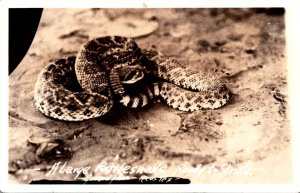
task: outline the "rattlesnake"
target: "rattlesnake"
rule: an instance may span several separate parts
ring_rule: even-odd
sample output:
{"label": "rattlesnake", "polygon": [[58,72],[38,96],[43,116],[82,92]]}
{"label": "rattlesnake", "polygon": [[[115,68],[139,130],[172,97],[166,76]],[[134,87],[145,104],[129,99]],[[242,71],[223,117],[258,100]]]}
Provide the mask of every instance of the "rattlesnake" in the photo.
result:
{"label": "rattlesnake", "polygon": [[184,111],[193,111],[201,109],[213,109],[218,108],[226,104],[231,97],[231,93],[224,83],[214,76],[187,70],[176,60],[166,57],[154,50],[141,50],[133,39],[119,36],[106,36],[91,40],[84,44],[76,57],[74,56],[57,60],[47,65],[40,73],[36,82],[34,92],[34,99],[36,107],[44,114],[57,119],[69,121],[78,121],[101,116],[108,112],[113,106],[114,101],[118,101],[122,104],[134,108],[142,107],[148,104],[150,100],[157,96],[161,96],[171,107]]}

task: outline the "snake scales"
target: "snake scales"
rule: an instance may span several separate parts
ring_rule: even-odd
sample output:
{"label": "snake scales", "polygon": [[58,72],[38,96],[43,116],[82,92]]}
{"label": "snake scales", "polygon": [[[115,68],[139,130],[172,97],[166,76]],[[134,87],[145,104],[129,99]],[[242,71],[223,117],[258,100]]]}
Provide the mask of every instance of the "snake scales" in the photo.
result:
{"label": "snake scales", "polygon": [[114,101],[118,101],[122,104],[134,108],[142,107],[146,105],[156,96],[160,96],[172,107],[184,111],[193,111],[201,109],[213,109],[218,108],[226,104],[231,97],[231,93],[224,83],[214,76],[203,73],[185,70],[180,63],[173,59],[164,56],[154,50],[143,50],[139,48],[133,39],[117,36],[106,36],[94,39],[84,44],[76,57],[69,57],[64,59],[60,59],[47,65],[40,73],[36,82],[34,92],[34,98],[35,104],[39,111],[46,115],[57,119],[69,121],[78,121],[101,116],[108,112],[113,106]]}

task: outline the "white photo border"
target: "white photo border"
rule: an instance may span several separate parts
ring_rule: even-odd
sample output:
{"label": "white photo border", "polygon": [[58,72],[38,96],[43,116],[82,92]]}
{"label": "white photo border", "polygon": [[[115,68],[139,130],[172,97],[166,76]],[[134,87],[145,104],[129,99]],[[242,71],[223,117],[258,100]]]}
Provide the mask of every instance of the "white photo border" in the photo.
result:
{"label": "white photo border", "polygon": [[[300,191],[300,172],[299,168],[300,160],[299,156],[300,138],[300,126],[299,122],[300,100],[300,89],[299,85],[300,81],[300,64],[299,60],[300,42],[299,17],[300,19],[300,1],[283,1],[279,0],[267,1],[256,0],[242,1],[233,0],[229,1],[222,1],[218,0],[212,1],[207,0],[203,1],[195,0],[165,0],[161,1],[151,0],[91,0],[87,1],[83,0],[51,0],[47,1],[39,0],[0,0],[0,13],[1,23],[0,34],[1,50],[0,54],[1,66],[0,74],[1,88],[1,126],[0,131],[1,141],[1,164],[0,169],[1,173],[0,184],[0,192],[88,192],[94,191],[109,192],[120,192],[124,191],[129,192],[195,192],[199,191],[204,192],[227,192],[238,191],[265,192],[269,191],[276,192],[295,192]],[[84,185],[16,185],[8,183],[8,123],[8,65],[8,8],[90,8],[92,7],[115,8],[177,8],[234,7],[284,7],[286,11],[286,36],[287,44],[288,66],[289,104],[291,124],[293,159],[293,182],[290,184],[273,184],[261,185],[253,184],[249,185],[233,184],[187,185]]]}

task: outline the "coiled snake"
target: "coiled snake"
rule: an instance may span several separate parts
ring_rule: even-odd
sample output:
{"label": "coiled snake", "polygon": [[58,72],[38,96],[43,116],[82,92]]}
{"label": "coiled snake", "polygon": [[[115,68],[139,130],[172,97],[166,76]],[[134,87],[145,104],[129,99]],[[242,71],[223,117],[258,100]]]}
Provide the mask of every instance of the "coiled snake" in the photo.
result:
{"label": "coiled snake", "polygon": [[187,70],[176,60],[166,57],[154,50],[143,50],[139,48],[133,39],[119,36],[107,36],[94,39],[84,44],[76,57],[70,57],[58,60],[47,65],[40,73],[36,82],[34,92],[34,98],[35,104],[39,111],[46,115],[57,119],[69,121],[78,121],[101,116],[108,112],[113,106],[114,101],[118,101],[122,104],[129,107],[136,108],[146,106],[155,96],[160,96],[172,107],[184,111],[193,111],[201,109],[213,109],[218,108],[226,104],[231,97],[231,93],[224,83],[214,76]]}

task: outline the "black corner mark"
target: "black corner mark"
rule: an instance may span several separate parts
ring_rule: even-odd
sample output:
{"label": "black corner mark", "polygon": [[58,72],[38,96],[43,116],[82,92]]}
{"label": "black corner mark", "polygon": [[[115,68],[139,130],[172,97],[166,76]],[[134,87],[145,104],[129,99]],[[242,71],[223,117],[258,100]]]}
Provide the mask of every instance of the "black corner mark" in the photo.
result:
{"label": "black corner mark", "polygon": [[9,46],[8,44],[9,50],[9,75],[16,68],[27,52],[27,51],[30,46],[36,32],[40,19],[42,12],[43,8],[10,8],[9,11]]}

